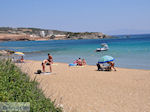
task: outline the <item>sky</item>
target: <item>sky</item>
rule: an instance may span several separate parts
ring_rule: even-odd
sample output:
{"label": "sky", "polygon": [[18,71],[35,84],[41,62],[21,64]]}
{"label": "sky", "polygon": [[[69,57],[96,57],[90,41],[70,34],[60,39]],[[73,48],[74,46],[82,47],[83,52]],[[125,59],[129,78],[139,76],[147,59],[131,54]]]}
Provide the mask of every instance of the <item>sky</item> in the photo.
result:
{"label": "sky", "polygon": [[0,27],[31,27],[47,29],[52,29],[65,31],[80,32],[102,32],[106,34],[140,34],[149,33],[150,35],[150,0],[0,0]]}

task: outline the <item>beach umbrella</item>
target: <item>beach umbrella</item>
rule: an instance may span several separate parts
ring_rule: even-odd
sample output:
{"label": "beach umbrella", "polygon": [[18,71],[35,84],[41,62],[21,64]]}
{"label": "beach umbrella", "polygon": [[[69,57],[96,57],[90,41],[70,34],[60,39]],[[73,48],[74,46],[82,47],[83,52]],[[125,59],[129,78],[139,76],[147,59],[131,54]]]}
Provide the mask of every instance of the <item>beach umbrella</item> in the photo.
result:
{"label": "beach umbrella", "polygon": [[24,56],[24,53],[20,52],[16,52],[13,54],[20,56]]}
{"label": "beach umbrella", "polygon": [[114,61],[114,58],[110,56],[106,55],[102,57],[98,60],[98,63],[105,63],[110,61]]}

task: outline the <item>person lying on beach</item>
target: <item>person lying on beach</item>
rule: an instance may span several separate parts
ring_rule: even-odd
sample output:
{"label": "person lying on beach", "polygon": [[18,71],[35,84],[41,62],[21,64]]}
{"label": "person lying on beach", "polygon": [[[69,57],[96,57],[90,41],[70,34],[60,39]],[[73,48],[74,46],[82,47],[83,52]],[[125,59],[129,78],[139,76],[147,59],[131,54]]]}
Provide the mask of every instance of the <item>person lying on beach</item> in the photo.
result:
{"label": "person lying on beach", "polygon": [[49,65],[50,67],[50,72],[52,72],[50,60],[49,59],[45,59],[44,61],[43,59],[41,66],[42,64],[42,69],[44,73],[45,71],[45,65]]}
{"label": "person lying on beach", "polygon": [[115,63],[111,61],[107,62],[109,64],[109,66],[111,69],[112,71],[112,67],[114,71],[116,71],[115,66],[114,68]]}

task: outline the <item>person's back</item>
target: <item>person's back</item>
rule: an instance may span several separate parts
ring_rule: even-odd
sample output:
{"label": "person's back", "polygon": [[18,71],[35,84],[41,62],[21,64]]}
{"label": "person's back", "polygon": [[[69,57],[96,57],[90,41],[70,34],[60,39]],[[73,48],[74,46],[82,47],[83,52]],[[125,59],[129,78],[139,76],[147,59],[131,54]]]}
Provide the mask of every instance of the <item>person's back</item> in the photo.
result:
{"label": "person's back", "polygon": [[82,59],[82,65],[86,65],[86,63],[85,59]]}
{"label": "person's back", "polygon": [[23,62],[24,62],[24,59],[22,55],[20,61]]}
{"label": "person's back", "polygon": [[45,64],[49,61],[46,59],[42,61],[42,64]]}
{"label": "person's back", "polygon": [[77,65],[80,66],[82,66],[82,61],[80,57],[77,61]]}
{"label": "person's back", "polygon": [[45,72],[45,64],[49,61],[46,59],[44,60],[43,60],[41,65],[42,65],[43,72]]}
{"label": "person's back", "polygon": [[72,63],[74,64],[77,64],[78,60],[76,60]]}

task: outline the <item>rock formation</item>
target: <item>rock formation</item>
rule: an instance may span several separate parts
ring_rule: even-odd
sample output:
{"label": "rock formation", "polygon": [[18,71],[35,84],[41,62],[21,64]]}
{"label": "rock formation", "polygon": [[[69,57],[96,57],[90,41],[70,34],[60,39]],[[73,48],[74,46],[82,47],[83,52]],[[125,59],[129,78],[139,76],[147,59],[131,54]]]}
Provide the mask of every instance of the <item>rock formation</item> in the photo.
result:
{"label": "rock formation", "polygon": [[22,40],[26,41],[27,39],[27,41],[34,40],[49,40],[51,39],[56,40],[73,39],[95,39],[108,38],[112,38],[112,36],[109,36],[104,34],[100,32],[70,32],[54,30],[50,30],[35,28],[16,28],[4,27],[0,27],[0,41],[18,41]]}

